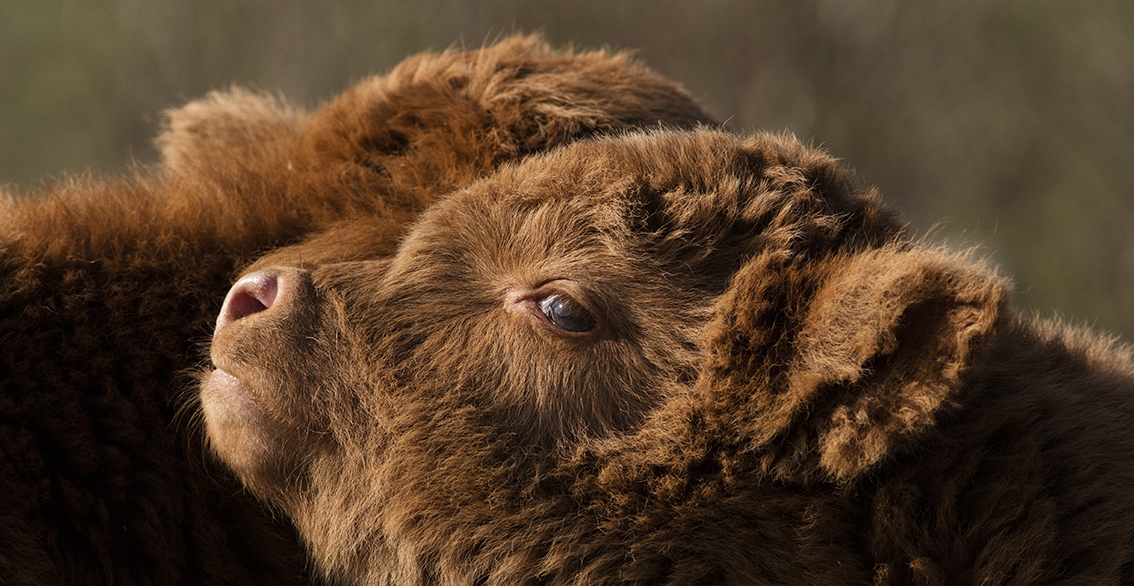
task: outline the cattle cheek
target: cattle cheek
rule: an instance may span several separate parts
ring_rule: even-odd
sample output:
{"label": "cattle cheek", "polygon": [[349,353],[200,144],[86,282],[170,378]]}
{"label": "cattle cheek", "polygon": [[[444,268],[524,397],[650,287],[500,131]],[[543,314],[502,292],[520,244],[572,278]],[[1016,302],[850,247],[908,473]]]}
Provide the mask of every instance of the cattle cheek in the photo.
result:
{"label": "cattle cheek", "polygon": [[247,486],[260,495],[268,497],[301,476],[298,466],[321,442],[318,431],[324,426],[311,396],[319,384],[320,360],[321,303],[308,271],[293,268],[275,267],[252,272],[242,277],[229,291],[218,317],[211,348],[211,358],[216,368],[204,376],[201,388],[201,402],[209,442],[213,451],[240,476]]}

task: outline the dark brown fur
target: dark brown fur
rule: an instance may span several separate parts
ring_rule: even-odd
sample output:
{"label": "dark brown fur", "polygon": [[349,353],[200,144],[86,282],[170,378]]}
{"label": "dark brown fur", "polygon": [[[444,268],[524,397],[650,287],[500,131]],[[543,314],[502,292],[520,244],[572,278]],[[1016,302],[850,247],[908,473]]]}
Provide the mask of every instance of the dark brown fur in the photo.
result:
{"label": "dark brown fur", "polygon": [[[205,462],[200,426],[193,426],[196,403],[189,375],[235,271],[265,250],[295,242],[335,224],[333,236],[318,236],[310,260],[391,253],[405,223],[439,194],[464,185],[509,160],[585,136],[661,124],[690,127],[710,119],[682,90],[620,54],[554,52],[536,38],[514,37],[480,51],[452,51],[414,56],[386,75],[364,81],[313,113],[241,89],[215,94],[171,112],[161,138],[162,165],[119,180],[73,179],[24,197],[0,197],[0,582],[6,584],[301,583],[304,562],[289,526],[273,520],[220,469]],[[366,216],[365,233],[349,223]]]}
{"label": "dark brown fur", "polygon": [[[211,349],[215,366],[202,385],[211,446],[256,494],[291,515],[321,570],[341,580],[372,584],[1130,584],[1134,579],[1134,370],[1129,350],[1094,335],[1021,316],[1010,307],[1008,283],[977,259],[911,242],[893,214],[824,155],[781,136],[740,139],[712,131],[654,133],[583,142],[512,165],[431,207],[392,256],[327,250],[318,240],[269,254],[230,293]],[[569,295],[596,317],[594,330],[570,333],[550,323],[537,302],[552,293]]]}

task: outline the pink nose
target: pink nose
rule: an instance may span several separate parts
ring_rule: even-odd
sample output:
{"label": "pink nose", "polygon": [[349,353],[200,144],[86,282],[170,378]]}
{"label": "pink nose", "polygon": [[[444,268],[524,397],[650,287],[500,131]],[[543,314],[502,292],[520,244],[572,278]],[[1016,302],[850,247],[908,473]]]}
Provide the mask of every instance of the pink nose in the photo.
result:
{"label": "pink nose", "polygon": [[216,331],[219,331],[229,323],[269,309],[275,301],[279,290],[279,272],[272,270],[262,270],[245,275],[234,284],[227,295],[217,320]]}

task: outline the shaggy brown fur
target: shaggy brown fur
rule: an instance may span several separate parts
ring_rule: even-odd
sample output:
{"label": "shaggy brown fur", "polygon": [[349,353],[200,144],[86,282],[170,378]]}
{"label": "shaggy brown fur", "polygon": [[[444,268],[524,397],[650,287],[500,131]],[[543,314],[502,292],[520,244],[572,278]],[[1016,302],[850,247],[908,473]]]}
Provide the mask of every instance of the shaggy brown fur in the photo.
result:
{"label": "shaggy brown fur", "polygon": [[745,140],[710,131],[652,133],[580,143],[506,167],[430,208],[391,258],[339,250],[340,263],[318,241],[268,254],[230,291],[213,340],[214,370],[203,380],[202,397],[212,447],[256,494],[292,516],[320,568],[335,578],[370,584],[1130,584],[1134,578],[1134,368],[1129,351],[1089,334],[1020,316],[1010,308],[1007,282],[978,260],[911,242],[893,215],[825,156],[786,137],[759,136]]}
{"label": "shaggy brown fur", "polygon": [[[303,561],[290,528],[276,522],[219,470],[204,461],[200,428],[192,426],[195,394],[188,376],[236,269],[264,251],[339,223],[333,237],[322,237],[311,258],[379,255],[392,251],[406,221],[441,192],[465,185],[508,160],[584,136],[661,123],[689,127],[710,119],[683,91],[620,54],[554,52],[536,38],[517,37],[482,50],[419,55],[385,75],[365,81],[311,114],[277,100],[240,90],[218,93],[173,111],[161,139],[163,164],[120,180],[73,179],[26,198],[0,198],[0,582],[6,584],[297,583],[303,579]],[[367,216],[365,235],[348,222]]]}

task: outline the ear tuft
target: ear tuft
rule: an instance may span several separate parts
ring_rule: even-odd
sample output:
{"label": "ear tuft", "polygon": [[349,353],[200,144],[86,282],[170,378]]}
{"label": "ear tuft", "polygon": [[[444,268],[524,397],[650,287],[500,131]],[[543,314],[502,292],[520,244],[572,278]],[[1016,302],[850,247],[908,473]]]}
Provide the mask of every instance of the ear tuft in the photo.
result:
{"label": "ear tuft", "polygon": [[1001,278],[969,258],[922,250],[896,250],[887,248],[860,254],[841,268],[819,289],[797,344],[802,374],[807,378],[840,387],[827,425],[820,435],[820,467],[840,481],[853,477],[885,457],[901,439],[908,438],[931,426],[939,409],[953,399],[972,360],[973,349],[993,330],[1007,296],[1008,286]]}
{"label": "ear tuft", "polygon": [[277,169],[283,173],[287,163],[283,153],[292,148],[305,114],[279,99],[239,88],[233,88],[224,92],[211,92],[207,96],[166,112],[163,130],[156,140],[165,170],[182,176],[223,181],[242,168]]}
{"label": "ear tuft", "polygon": [[[817,474],[843,482],[855,478],[933,425],[940,409],[955,401],[978,344],[993,332],[1008,296],[1008,283],[971,257],[897,245],[837,256],[805,266],[769,265],[758,258],[739,272],[732,288],[775,280],[765,274],[760,281],[745,273],[773,270],[797,271],[796,278],[776,277],[783,290],[759,292],[760,302],[742,303],[753,296],[730,290],[720,311],[734,313],[733,323],[749,326],[719,333],[709,351],[728,353],[709,360],[716,365],[711,377],[721,386],[711,390],[725,409],[746,419],[741,425],[756,450],[775,455],[776,462],[765,463],[779,475]],[[773,339],[768,339],[769,330],[759,331],[761,322],[775,328]],[[766,306],[771,298],[780,300],[774,310]]]}

